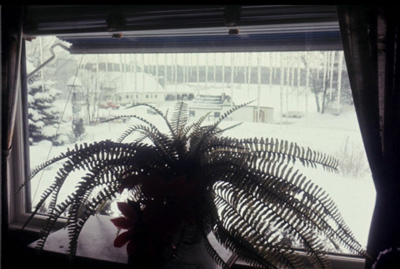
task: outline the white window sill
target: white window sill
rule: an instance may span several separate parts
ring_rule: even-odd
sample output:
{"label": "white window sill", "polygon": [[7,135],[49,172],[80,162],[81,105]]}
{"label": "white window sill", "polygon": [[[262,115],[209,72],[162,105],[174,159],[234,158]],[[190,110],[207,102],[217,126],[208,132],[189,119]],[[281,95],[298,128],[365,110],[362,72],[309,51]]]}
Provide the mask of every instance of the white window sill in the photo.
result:
{"label": "white window sill", "polygon": [[[123,263],[127,262],[126,248],[116,248],[112,246],[118,229],[108,220],[111,218],[104,216],[96,216],[90,218],[85,225],[79,237],[78,242],[77,256],[80,257],[91,258],[100,260],[104,260],[112,262]],[[50,234],[47,240],[43,250],[58,253],[67,254],[68,246],[68,229],[61,229]],[[36,242],[33,242],[29,247],[36,247]]]}

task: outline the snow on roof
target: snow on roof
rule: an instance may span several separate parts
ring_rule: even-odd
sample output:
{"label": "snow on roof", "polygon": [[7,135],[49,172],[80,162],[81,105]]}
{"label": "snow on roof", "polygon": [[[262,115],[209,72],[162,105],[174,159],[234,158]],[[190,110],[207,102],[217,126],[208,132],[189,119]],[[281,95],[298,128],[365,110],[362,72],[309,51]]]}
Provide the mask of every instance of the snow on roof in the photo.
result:
{"label": "snow on roof", "polygon": [[73,76],[69,78],[67,82],[67,86],[72,85],[83,87],[83,86],[80,79],[76,76]]}
{"label": "snow on roof", "polygon": [[280,91],[279,87],[275,86],[271,88],[267,85],[262,85],[259,92],[258,89],[258,85],[252,83],[249,87],[247,84],[235,84],[232,91],[229,82],[224,85],[217,83],[215,87],[212,87],[200,93],[211,96],[220,96],[224,94],[231,97],[234,104],[237,105],[254,100],[256,100],[248,106],[254,106],[258,105],[258,95],[260,98],[259,106],[268,107],[277,107],[279,100],[280,95]]}
{"label": "snow on roof", "polygon": [[201,95],[196,95],[191,105],[192,108],[213,109],[222,109],[222,107],[226,102],[227,100],[229,103],[230,98],[229,96],[223,95],[218,95],[220,96],[214,95],[205,95],[199,94]]}
{"label": "snow on roof", "polygon": [[180,83],[176,84],[172,83],[173,84],[168,84],[165,86],[165,90],[169,93],[173,93],[177,92],[182,93],[193,93],[197,92],[197,86],[189,83]]}
{"label": "snow on roof", "polygon": [[224,94],[231,97],[235,105],[241,104],[255,100],[247,106],[256,106],[269,107],[277,109],[300,110],[305,110],[307,106],[311,106],[310,110],[314,108],[314,103],[312,93],[303,86],[288,86],[261,84],[260,86],[257,84],[234,84],[232,90],[230,83],[216,83],[216,85],[209,83],[209,88],[206,90],[201,90],[199,94],[214,95],[220,95]]}
{"label": "snow on roof", "polygon": [[133,73],[129,72],[130,73],[122,73],[120,81],[120,85],[117,89],[117,93],[136,92],[165,92],[165,90],[161,84],[157,81],[155,77],[149,74],[142,72]]}
{"label": "snow on roof", "polygon": [[[256,89],[249,89],[251,90],[243,89],[236,89],[233,93],[232,98],[233,102],[237,105],[254,100],[254,102],[248,105],[250,106],[254,106],[258,105],[258,90]],[[265,89],[261,91],[260,90],[259,101],[259,105],[265,107],[275,107],[278,105],[276,101],[277,100],[279,100],[279,92],[275,91],[270,91]]]}

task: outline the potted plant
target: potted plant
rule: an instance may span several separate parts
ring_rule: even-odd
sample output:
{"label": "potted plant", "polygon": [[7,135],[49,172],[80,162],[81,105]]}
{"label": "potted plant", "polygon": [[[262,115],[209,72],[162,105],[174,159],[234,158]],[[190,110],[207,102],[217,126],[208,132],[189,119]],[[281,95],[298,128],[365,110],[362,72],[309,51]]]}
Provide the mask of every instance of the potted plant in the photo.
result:
{"label": "potted plant", "polygon": [[[178,101],[170,119],[160,110],[149,104],[137,105],[149,107],[165,121],[168,131],[164,134],[159,127],[136,115],[124,116],[139,119],[142,123],[131,126],[116,142],[109,140],[78,146],[41,165],[32,172],[27,182],[40,171],[53,163],[64,160],[54,183],[45,191],[32,216],[36,214],[45,201],[50,199],[48,222],[44,228],[37,247],[42,248],[50,231],[63,212],[68,212],[69,250],[72,255],[76,253],[78,237],[87,219],[96,213],[103,204],[123,192],[129,192],[128,200],[117,204],[123,216],[111,220],[121,231],[113,243],[117,247],[127,246],[127,253],[133,264],[145,264],[147,268],[161,266],[178,258],[181,250],[196,242],[204,243],[210,256],[222,267],[228,266],[211,245],[207,236],[211,232],[221,244],[250,265],[266,268],[301,268],[303,264],[298,252],[293,249],[291,241],[299,242],[309,261],[317,268],[330,267],[322,244],[327,240],[338,250],[342,245],[357,254],[366,255],[364,251],[342,219],[334,203],[323,190],[293,168],[293,162],[300,161],[303,165],[314,167],[318,165],[333,171],[337,169],[337,161],[327,155],[303,148],[294,143],[273,139],[239,139],[222,136],[223,132],[237,125],[222,129],[218,127],[226,117],[247,104],[240,105],[232,108],[211,125],[203,125],[207,114],[194,123],[189,124],[188,105]],[[83,169],[88,172],[78,183],[75,190],[61,203],[56,199],[62,185],[66,183],[71,172],[77,169]],[[124,143],[125,138],[134,134],[140,134],[134,142]]]}

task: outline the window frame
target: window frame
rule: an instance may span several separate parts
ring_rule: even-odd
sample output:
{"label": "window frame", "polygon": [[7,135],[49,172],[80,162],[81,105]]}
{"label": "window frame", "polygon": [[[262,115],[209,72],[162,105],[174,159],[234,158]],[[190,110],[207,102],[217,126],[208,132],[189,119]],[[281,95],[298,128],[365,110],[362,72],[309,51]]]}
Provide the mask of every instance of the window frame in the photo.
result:
{"label": "window frame", "polygon": [[[28,104],[27,100],[28,92],[26,65],[25,40],[21,40],[23,44],[21,56],[20,82],[17,99],[15,123],[13,137],[13,147],[10,153],[8,164],[9,170],[9,175],[8,193],[10,194],[8,198],[9,210],[9,224],[11,229],[21,229],[29,219],[31,215],[29,207],[32,205],[26,201],[30,198],[30,184],[25,185],[23,188],[20,188],[24,182],[24,180],[29,174],[30,169],[29,160],[29,145],[28,122]],[[40,232],[41,228],[45,224],[47,217],[39,214],[37,216],[33,217],[29,224],[24,229],[35,232]],[[60,229],[67,221],[61,218],[54,227],[55,230]]]}
{"label": "window frame", "polygon": [[[20,229],[29,218],[30,214],[27,210],[26,196],[29,191],[29,185],[14,195],[28,173],[29,169],[29,147],[27,125],[27,99],[26,101],[27,91],[26,67],[25,64],[26,58],[25,51],[23,51],[21,59],[22,66],[21,71],[21,78],[16,117],[15,130],[13,140],[13,150],[11,151],[8,165],[9,167],[9,176],[10,180],[8,185],[9,201],[9,215],[10,227],[14,229]],[[338,268],[363,268],[364,264],[364,259],[349,255],[339,255],[335,254],[329,256],[333,264],[337,264]],[[36,215],[26,229],[30,231],[39,232],[46,220],[45,216]],[[66,221],[61,219],[57,223],[55,229],[59,229],[64,225]],[[26,48],[23,45],[23,50]]]}

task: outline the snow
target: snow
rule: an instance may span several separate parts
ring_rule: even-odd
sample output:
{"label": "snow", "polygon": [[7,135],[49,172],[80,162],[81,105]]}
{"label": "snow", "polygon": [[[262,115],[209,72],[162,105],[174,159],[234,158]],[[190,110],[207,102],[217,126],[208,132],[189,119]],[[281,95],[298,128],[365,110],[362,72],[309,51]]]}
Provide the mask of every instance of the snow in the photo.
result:
{"label": "snow", "polygon": [[83,85],[80,79],[76,76],[72,76],[68,79],[67,84],[68,86],[72,85],[71,86],[79,87],[83,87]]}
{"label": "snow", "polygon": [[152,92],[164,92],[164,89],[161,84],[158,83],[155,77],[147,73],[142,72],[138,72],[136,73],[123,73],[123,74],[120,81],[121,86],[117,87],[117,92],[119,93],[132,92],[146,92],[146,90]]}
{"label": "snow", "polygon": [[[336,156],[347,139],[357,146],[360,151],[364,149],[354,108],[349,108],[339,115],[313,113],[308,110],[305,117],[298,119],[287,119],[283,120],[279,118],[273,123],[262,123],[246,122],[236,128],[227,131],[226,135],[242,138],[256,137],[275,138],[296,142],[301,146],[324,152]],[[340,173],[332,173],[319,169],[309,169],[298,166],[307,177],[327,191],[336,203],[345,221],[361,244],[366,247],[369,228],[375,200],[375,190],[370,172],[359,178],[345,176]],[[124,130],[133,124],[134,118],[126,122],[121,121],[109,122],[95,126],[86,126],[86,134],[80,143],[108,139],[116,140]],[[51,157],[59,154],[74,146],[70,144],[56,147],[47,141],[43,141],[30,147],[31,167],[35,167]],[[37,202],[43,190],[53,182],[54,174],[57,170],[56,164],[35,177],[32,181],[32,188],[33,206]],[[145,118],[150,120],[163,130],[166,128],[159,116],[147,113],[147,108],[135,108],[128,110],[101,110],[100,112],[109,117],[120,114],[124,115],[134,113],[138,113]],[[68,194],[75,185],[71,182],[61,193],[59,199]],[[222,123],[222,126],[230,126],[237,122],[227,121]],[[159,108],[166,111],[167,103]],[[65,110],[70,114],[68,106]],[[170,102],[172,107],[175,102]]]}

